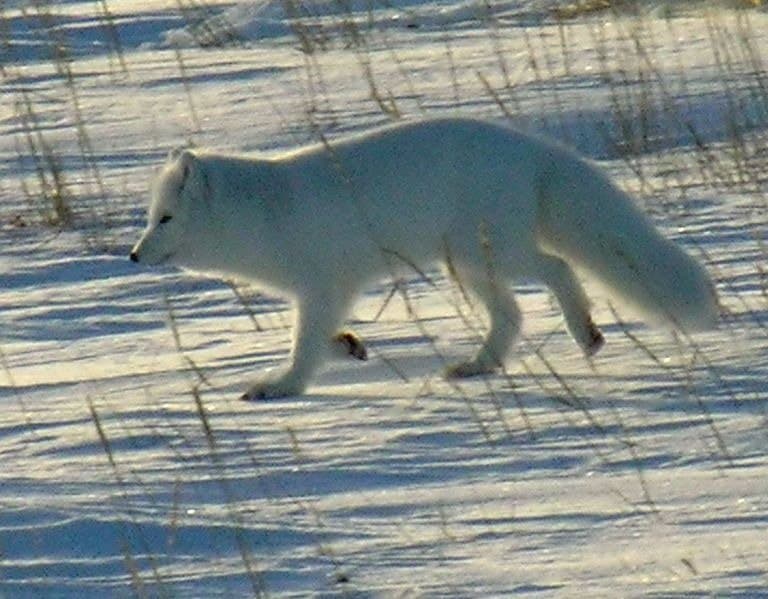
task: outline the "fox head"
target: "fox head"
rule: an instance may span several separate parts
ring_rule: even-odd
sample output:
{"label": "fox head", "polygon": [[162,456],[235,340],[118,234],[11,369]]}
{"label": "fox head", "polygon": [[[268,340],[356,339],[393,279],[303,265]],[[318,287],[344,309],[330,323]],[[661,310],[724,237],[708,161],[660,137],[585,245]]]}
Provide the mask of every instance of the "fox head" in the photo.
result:
{"label": "fox head", "polygon": [[166,264],[183,264],[185,254],[194,246],[193,216],[200,196],[207,193],[205,178],[200,161],[193,151],[188,149],[178,149],[171,152],[165,165],[153,184],[152,197],[148,211],[146,228],[130,254],[131,261],[149,265]]}

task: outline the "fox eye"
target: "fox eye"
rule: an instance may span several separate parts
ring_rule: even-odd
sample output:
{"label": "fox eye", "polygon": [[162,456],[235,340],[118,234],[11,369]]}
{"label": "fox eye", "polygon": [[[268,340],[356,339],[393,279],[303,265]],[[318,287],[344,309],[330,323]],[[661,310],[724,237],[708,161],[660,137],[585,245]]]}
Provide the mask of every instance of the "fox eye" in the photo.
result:
{"label": "fox eye", "polygon": [[171,221],[173,217],[170,215],[164,215],[160,218],[159,223],[161,224],[165,224]]}

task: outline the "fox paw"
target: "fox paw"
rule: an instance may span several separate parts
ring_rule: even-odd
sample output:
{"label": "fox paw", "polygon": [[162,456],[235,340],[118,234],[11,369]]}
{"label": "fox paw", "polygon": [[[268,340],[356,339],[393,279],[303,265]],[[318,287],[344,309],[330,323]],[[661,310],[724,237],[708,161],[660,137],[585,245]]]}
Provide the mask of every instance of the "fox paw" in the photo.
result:
{"label": "fox paw", "polygon": [[341,331],[333,338],[334,348],[335,352],[344,357],[350,356],[361,361],[366,361],[368,358],[367,350],[362,340],[352,331]]}
{"label": "fox paw", "polygon": [[304,385],[297,381],[292,377],[285,375],[272,378],[268,377],[261,380],[253,384],[240,398],[242,401],[253,401],[273,399],[292,396],[299,395],[304,391]]}
{"label": "fox paw", "polygon": [[491,373],[495,369],[493,367],[478,361],[473,360],[453,365],[446,368],[444,374],[445,378],[450,379],[468,378]]}
{"label": "fox paw", "polygon": [[589,357],[593,356],[598,353],[605,343],[605,339],[599,328],[590,320],[588,327],[589,338],[587,343],[584,348],[585,353]]}

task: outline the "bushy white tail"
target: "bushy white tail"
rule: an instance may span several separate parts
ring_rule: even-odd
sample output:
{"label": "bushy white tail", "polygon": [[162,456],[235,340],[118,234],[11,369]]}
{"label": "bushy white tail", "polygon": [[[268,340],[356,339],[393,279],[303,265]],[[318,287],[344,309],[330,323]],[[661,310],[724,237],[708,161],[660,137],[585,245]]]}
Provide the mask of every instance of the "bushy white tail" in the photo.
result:
{"label": "bushy white tail", "polygon": [[590,164],[570,156],[567,163],[555,163],[543,179],[539,201],[540,242],[544,248],[592,273],[620,298],[631,304],[653,320],[663,320],[686,332],[716,327],[719,307],[713,285],[706,271],[699,263],[668,239],[664,238],[647,217],[638,209],[630,198]]}

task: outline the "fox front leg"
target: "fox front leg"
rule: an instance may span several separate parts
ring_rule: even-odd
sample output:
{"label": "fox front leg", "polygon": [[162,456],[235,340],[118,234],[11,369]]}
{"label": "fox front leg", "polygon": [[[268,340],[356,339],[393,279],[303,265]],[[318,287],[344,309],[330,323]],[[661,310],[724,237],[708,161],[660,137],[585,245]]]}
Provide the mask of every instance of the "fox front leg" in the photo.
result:
{"label": "fox front leg", "polygon": [[337,333],[349,306],[348,298],[342,297],[335,293],[321,293],[315,292],[299,299],[297,306],[297,318],[294,328],[293,345],[289,364],[273,373],[268,373],[254,383],[240,399],[247,400],[256,400],[277,398],[302,394],[308,385],[312,377],[330,354],[334,343],[347,346],[347,353],[361,359],[366,355],[364,345],[353,333]]}

